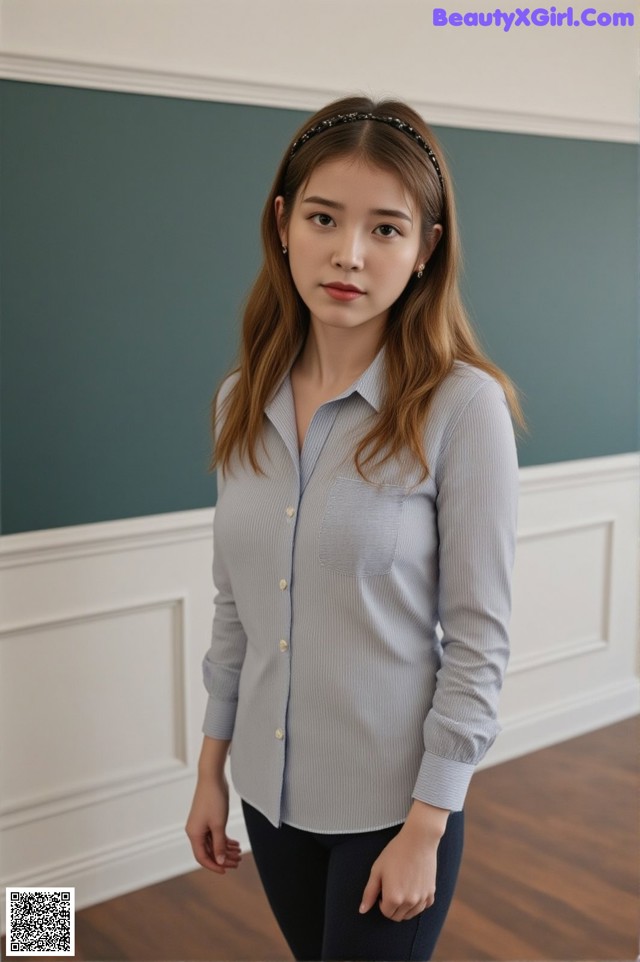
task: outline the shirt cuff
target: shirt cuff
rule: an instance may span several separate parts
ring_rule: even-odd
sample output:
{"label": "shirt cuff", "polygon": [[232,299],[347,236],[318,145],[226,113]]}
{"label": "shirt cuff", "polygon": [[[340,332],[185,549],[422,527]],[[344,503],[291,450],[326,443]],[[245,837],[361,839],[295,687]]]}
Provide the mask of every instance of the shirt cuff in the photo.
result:
{"label": "shirt cuff", "polygon": [[238,701],[223,701],[209,697],[206,708],[202,731],[206,736],[223,740],[232,740]]}
{"label": "shirt cuff", "polygon": [[470,781],[475,769],[475,765],[442,757],[425,751],[413,792],[412,797],[437,807],[457,811],[462,810]]}

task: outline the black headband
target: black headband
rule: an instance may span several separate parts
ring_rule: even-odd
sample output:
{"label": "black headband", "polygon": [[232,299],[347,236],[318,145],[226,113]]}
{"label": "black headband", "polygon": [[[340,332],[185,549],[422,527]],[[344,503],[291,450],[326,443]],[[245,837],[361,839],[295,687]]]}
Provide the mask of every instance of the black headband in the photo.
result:
{"label": "black headband", "polygon": [[429,157],[437,173],[443,193],[445,188],[441,170],[434,152],[421,135],[411,126],[398,118],[362,112],[353,112],[346,114],[339,114],[327,119],[308,129],[293,143],[289,156],[290,160],[300,147],[317,134],[332,127],[351,122],[370,120],[381,122],[401,131],[416,141]]}

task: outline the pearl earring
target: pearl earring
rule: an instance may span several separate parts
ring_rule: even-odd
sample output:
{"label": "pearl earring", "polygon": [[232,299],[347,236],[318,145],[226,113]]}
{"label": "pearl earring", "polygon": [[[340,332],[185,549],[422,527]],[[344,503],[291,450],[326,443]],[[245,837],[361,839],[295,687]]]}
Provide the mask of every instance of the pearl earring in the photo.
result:
{"label": "pearl earring", "polygon": [[418,279],[422,278],[424,271],[425,266],[424,264],[420,264],[418,268],[417,277]]}
{"label": "pearl earring", "polygon": [[282,253],[286,255],[288,250],[287,246],[283,245],[282,248]]}

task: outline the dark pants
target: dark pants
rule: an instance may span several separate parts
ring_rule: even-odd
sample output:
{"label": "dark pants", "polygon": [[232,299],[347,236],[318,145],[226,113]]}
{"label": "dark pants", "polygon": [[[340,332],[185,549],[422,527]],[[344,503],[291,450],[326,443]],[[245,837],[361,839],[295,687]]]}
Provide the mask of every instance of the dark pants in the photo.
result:
{"label": "dark pants", "polygon": [[254,859],[269,903],[284,936],[296,960],[326,961],[399,962],[430,959],[452,899],[463,850],[464,816],[462,811],[451,813],[438,849],[435,903],[415,917],[398,922],[384,917],[377,903],[362,915],[358,910],[373,862],[405,823],[374,831],[345,834],[324,834],[305,831],[283,824],[277,830],[261,812],[242,799],[243,812]]}

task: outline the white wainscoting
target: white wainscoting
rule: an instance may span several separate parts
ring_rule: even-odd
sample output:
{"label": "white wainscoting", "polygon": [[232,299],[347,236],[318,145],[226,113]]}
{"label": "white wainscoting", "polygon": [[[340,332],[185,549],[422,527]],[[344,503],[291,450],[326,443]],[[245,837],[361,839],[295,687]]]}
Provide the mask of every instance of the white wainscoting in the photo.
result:
{"label": "white wainscoting", "polygon": [[[0,537],[0,840],[0,885],[75,885],[78,909],[198,867],[183,829],[193,794],[206,696],[201,679],[201,661],[210,641],[213,595],[211,577],[213,508]],[[483,763],[495,764],[640,712],[640,689],[638,680],[639,512],[640,454],[632,454],[521,469],[518,549],[514,574],[514,601],[511,628],[513,652],[502,700],[503,732]],[[238,796],[232,788],[228,833],[249,848]]]}
{"label": "white wainscoting", "polygon": [[496,764],[636,714],[640,709],[640,685],[638,674],[640,567],[640,457],[637,453],[538,466],[521,470],[517,557],[513,577],[512,654],[501,702],[503,732],[484,760],[486,764]]}
{"label": "white wainscoting", "polygon": [[[358,91],[410,100],[432,124],[585,139],[637,142],[638,134],[637,32],[636,26],[545,26],[437,27],[433,21],[434,7],[465,13],[494,11],[496,4],[453,0],[429,4],[417,0],[269,0],[162,0],[91,0],[0,0],[0,77],[24,81],[197,99],[313,110],[339,96]],[[638,13],[632,0],[598,0],[598,14]],[[499,8],[513,14],[521,0],[503,0]],[[577,20],[590,2],[571,7]]]}

